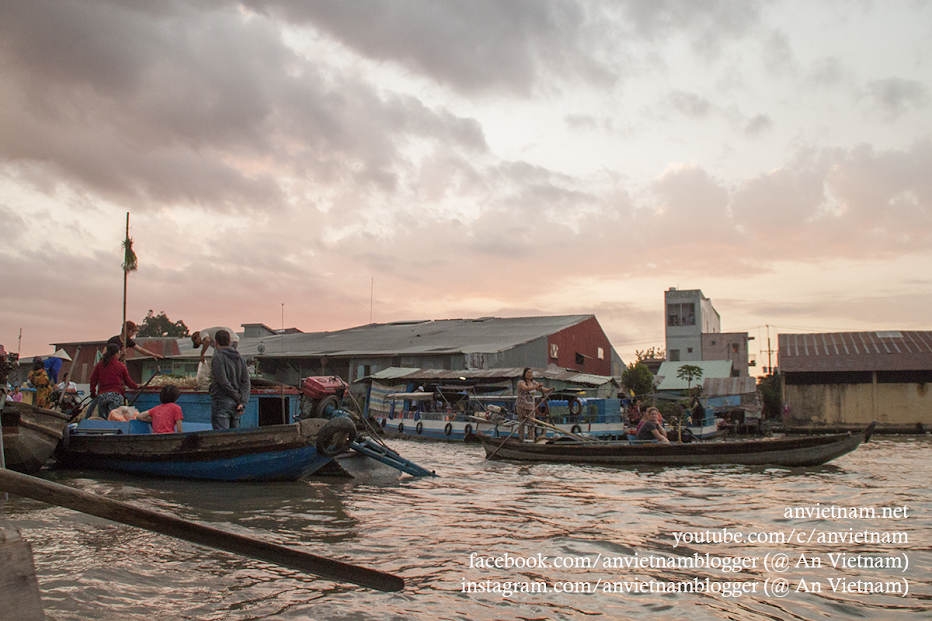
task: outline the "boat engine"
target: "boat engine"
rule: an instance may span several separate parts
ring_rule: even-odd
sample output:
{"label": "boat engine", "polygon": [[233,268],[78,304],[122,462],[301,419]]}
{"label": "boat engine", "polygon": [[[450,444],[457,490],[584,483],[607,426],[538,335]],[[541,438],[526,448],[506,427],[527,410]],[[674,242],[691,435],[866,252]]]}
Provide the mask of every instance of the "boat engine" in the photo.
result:
{"label": "boat engine", "polygon": [[329,419],[340,416],[353,417],[352,412],[342,406],[344,397],[348,393],[349,386],[342,378],[335,376],[315,376],[305,378],[301,385],[300,413],[298,419],[317,418]]}

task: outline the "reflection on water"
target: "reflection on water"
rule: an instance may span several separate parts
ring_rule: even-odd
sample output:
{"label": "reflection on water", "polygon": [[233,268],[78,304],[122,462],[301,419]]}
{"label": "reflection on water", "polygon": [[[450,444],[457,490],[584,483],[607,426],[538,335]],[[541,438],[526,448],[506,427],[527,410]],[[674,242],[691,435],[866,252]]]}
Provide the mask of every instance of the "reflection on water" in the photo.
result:
{"label": "reflection on water", "polygon": [[[50,619],[522,619],[620,619],[644,614],[656,619],[817,619],[826,618],[927,619],[932,616],[930,502],[926,474],[932,441],[876,438],[856,452],[820,468],[624,468],[485,461],[482,447],[397,441],[392,445],[413,460],[438,472],[440,478],[360,481],[241,484],[146,480],[94,473],[51,472],[44,475],[63,483],[200,522],[403,576],[408,584],[402,593],[386,594],[335,583],[13,496],[4,506],[4,516],[32,544],[45,606]],[[908,517],[898,519],[786,518],[785,509],[841,507],[908,507]],[[630,589],[632,584],[700,583],[743,583],[755,588],[737,597],[714,593],[605,592]],[[740,557],[746,565],[734,573],[720,569],[650,566],[708,554],[713,559]],[[819,536],[880,532],[902,540],[888,543],[829,543]],[[754,536],[759,542],[676,542],[675,533]],[[893,588],[905,579],[909,594],[857,592],[857,581]],[[515,582],[545,584],[549,592],[501,594],[501,588]],[[473,558],[521,558],[522,567],[480,567]],[[832,566],[856,561],[892,557],[890,568]],[[763,585],[783,577],[791,588],[787,594],[764,593]],[[787,567],[763,566],[764,559],[786,554]],[[474,592],[480,584],[497,592]]]}

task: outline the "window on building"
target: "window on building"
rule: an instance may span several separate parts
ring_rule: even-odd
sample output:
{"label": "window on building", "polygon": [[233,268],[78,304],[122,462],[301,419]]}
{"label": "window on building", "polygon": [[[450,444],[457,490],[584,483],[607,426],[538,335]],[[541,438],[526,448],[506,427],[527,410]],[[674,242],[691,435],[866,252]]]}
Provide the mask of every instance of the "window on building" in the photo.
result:
{"label": "window on building", "polygon": [[681,304],[668,304],[668,326],[691,326],[696,325],[695,314],[695,303],[683,303]]}
{"label": "window on building", "polygon": [[687,353],[693,353],[693,348],[689,347],[691,348],[687,348]]}
{"label": "window on building", "polygon": [[732,352],[738,354],[740,349],[739,344],[736,343],[732,344]]}
{"label": "window on building", "polygon": [[677,349],[672,349],[668,351],[670,361],[680,361],[680,351]]}
{"label": "window on building", "polygon": [[603,360],[604,360],[604,350],[602,347],[598,347],[597,350],[597,355],[598,359]]}
{"label": "window on building", "polygon": [[550,343],[550,357],[555,359],[558,358],[558,345],[554,343]]}
{"label": "window on building", "polygon": [[575,355],[575,363],[578,365],[584,365],[585,361],[585,358],[583,354],[577,352]]}

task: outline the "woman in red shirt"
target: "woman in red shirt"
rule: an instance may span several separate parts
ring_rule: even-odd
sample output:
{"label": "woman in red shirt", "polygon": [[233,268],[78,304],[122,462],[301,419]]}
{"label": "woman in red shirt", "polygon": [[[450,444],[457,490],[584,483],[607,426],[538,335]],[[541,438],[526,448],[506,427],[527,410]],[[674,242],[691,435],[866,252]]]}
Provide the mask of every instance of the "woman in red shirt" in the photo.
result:
{"label": "woman in red shirt", "polygon": [[116,358],[120,351],[120,345],[109,343],[105,354],[95,367],[90,378],[90,388],[92,398],[97,397],[97,416],[104,419],[108,418],[110,411],[122,405],[125,397],[125,386],[135,389],[139,387],[129,376],[127,369],[124,364]]}

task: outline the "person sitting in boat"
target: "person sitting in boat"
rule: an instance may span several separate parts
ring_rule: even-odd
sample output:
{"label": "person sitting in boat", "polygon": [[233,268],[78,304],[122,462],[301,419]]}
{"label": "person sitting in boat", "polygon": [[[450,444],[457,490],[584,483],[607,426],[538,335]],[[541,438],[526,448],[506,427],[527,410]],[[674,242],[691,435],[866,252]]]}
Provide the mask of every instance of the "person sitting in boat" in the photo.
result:
{"label": "person sitting in boat", "polygon": [[13,384],[12,391],[7,394],[6,399],[7,401],[16,402],[23,402],[23,395],[19,384]]}
{"label": "person sitting in boat", "polygon": [[662,424],[662,418],[659,410],[655,407],[650,407],[646,415],[646,419],[637,431],[637,440],[653,440],[662,443],[670,443],[666,431]]}
{"label": "person sitting in boat", "polygon": [[126,367],[118,358],[121,349],[118,343],[110,342],[107,346],[106,352],[93,370],[90,380],[91,399],[97,397],[97,417],[107,419],[111,410],[121,406],[125,395],[124,385],[137,390],[138,386],[130,377]]}
{"label": "person sitting in boat", "polygon": [[177,386],[170,384],[162,387],[159,397],[161,404],[142,413],[136,419],[152,423],[152,433],[182,433],[183,412],[181,408],[176,402],[181,394]]}
{"label": "person sitting in boat", "polygon": [[533,380],[533,370],[529,368],[525,368],[522,374],[522,379],[518,381],[517,386],[516,412],[520,422],[519,431],[520,440],[524,442],[526,429],[527,419],[533,417],[536,407],[533,391],[537,390],[545,395],[553,391],[553,388],[546,388],[540,383]]}
{"label": "person sitting in boat", "polygon": [[125,358],[125,349],[132,349],[141,355],[149,356],[157,360],[163,359],[163,356],[145,349],[137,344],[134,339],[139,330],[138,326],[132,321],[125,321],[125,331],[126,339],[124,344],[123,334],[122,333],[108,339],[108,345],[112,343],[117,345],[120,349],[120,359]]}

